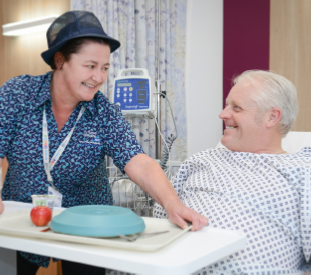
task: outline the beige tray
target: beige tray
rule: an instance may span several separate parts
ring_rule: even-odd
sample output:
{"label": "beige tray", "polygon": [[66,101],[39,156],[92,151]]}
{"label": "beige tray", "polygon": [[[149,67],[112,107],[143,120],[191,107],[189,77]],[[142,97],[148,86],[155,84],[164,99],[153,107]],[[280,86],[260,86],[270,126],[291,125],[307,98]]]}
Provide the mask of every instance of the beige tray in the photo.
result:
{"label": "beige tray", "polygon": [[[144,251],[153,251],[161,248],[167,245],[184,234],[192,228],[192,225],[185,230],[181,229],[166,219],[159,219],[143,217],[146,227],[143,233],[148,233],[160,231],[169,230],[169,232],[160,235],[149,237],[148,236],[139,238],[135,242],[131,242],[118,238],[103,238],[85,237],[68,235],[56,233],[52,231],[44,232],[39,232],[49,227],[37,227],[33,225],[30,219],[30,210],[23,210],[15,212],[0,215],[0,234],[13,235],[23,237],[27,237],[61,241],[111,247],[131,250]],[[62,210],[53,210],[53,216],[58,215]]]}

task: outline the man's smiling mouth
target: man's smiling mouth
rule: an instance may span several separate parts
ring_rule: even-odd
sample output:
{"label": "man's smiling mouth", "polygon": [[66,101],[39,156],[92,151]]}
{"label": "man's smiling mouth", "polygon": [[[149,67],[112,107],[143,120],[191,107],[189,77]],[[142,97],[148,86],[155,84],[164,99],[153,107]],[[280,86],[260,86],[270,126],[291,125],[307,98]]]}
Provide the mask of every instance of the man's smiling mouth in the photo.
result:
{"label": "man's smiling mouth", "polygon": [[226,126],[226,129],[230,129],[237,128],[237,126]]}

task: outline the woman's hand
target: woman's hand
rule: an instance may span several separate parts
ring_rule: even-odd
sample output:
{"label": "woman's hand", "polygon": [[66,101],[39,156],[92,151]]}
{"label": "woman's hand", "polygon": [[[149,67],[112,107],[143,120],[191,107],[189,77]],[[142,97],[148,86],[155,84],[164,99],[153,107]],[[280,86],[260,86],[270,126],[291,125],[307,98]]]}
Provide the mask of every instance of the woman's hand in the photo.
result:
{"label": "woman's hand", "polygon": [[186,206],[179,199],[170,202],[165,205],[165,209],[171,222],[179,226],[183,229],[187,229],[188,225],[186,221],[191,222],[193,226],[191,230],[192,231],[196,231],[201,229],[208,224],[208,218],[205,217],[201,215],[197,212],[193,210]]}

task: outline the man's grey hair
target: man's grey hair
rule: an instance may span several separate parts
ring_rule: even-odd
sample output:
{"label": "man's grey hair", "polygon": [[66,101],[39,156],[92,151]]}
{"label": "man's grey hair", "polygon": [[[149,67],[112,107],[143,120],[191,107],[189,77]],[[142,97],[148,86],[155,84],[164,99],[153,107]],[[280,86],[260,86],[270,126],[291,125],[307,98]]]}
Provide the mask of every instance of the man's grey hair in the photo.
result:
{"label": "man's grey hair", "polygon": [[233,79],[233,82],[235,85],[240,83],[245,84],[252,83],[257,88],[255,94],[253,98],[257,104],[259,109],[259,113],[263,114],[272,108],[280,108],[281,112],[281,118],[279,124],[279,131],[284,138],[292,127],[298,113],[299,108],[298,104],[297,93],[296,89],[292,82],[284,77],[273,72],[268,71],[256,70],[248,70]]}

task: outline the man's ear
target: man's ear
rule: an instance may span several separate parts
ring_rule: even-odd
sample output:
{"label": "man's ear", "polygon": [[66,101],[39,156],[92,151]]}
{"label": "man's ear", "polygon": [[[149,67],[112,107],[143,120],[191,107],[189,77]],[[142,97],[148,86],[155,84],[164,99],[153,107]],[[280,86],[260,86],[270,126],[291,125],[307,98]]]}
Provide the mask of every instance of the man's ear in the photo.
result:
{"label": "man's ear", "polygon": [[56,52],[54,56],[54,59],[56,67],[58,70],[62,69],[62,67],[65,61],[65,59],[62,53],[60,52]]}
{"label": "man's ear", "polygon": [[282,114],[281,110],[279,109],[281,108],[272,108],[272,109],[268,111],[268,119],[266,124],[267,128],[271,128],[278,124],[279,120],[280,121]]}

